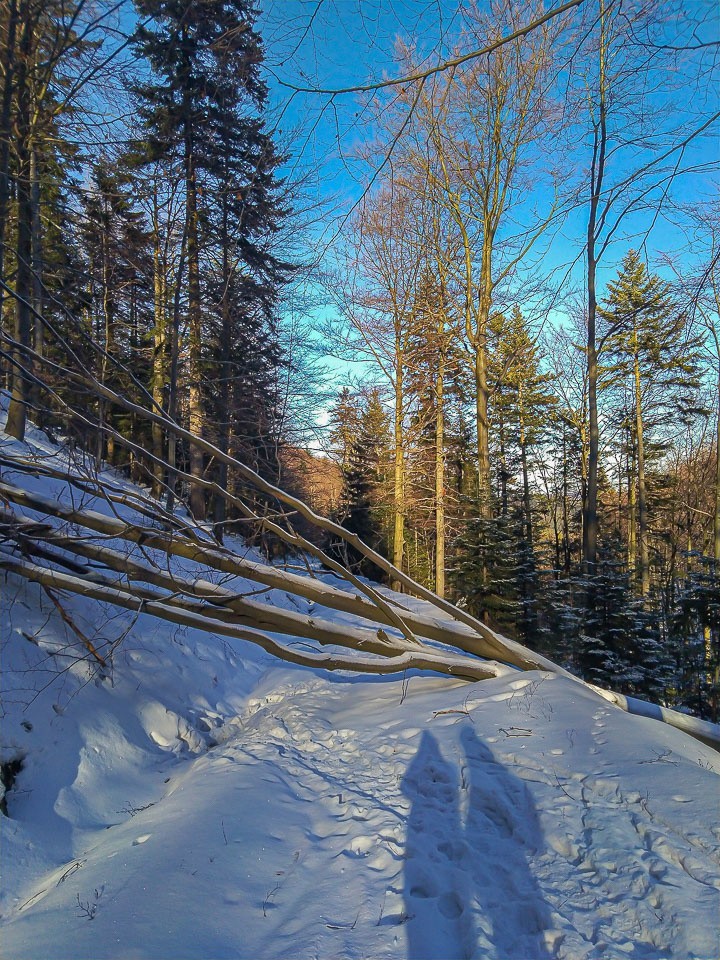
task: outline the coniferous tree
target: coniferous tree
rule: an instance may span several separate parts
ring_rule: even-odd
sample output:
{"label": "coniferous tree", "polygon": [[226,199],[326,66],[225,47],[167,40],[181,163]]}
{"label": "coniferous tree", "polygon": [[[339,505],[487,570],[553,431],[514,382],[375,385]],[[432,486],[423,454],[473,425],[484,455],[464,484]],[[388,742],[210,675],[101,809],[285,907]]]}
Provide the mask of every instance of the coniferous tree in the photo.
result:
{"label": "coniferous tree", "polygon": [[686,319],[673,303],[668,285],[655,275],[650,275],[636,251],[630,251],[625,258],[617,280],[608,285],[608,293],[598,315],[610,326],[606,335],[607,353],[612,362],[611,375],[629,384],[631,400],[630,423],[631,446],[634,454],[634,476],[629,479],[634,488],[629,499],[632,503],[637,492],[637,533],[638,561],[636,575],[640,594],[647,596],[650,590],[650,559],[647,460],[652,433],[672,419],[677,419],[690,407],[697,384],[695,351],[688,334]]}
{"label": "coniferous tree", "polygon": [[[148,383],[150,375],[146,344],[152,325],[152,309],[149,299],[151,280],[151,259],[149,239],[142,222],[142,214],[134,209],[129,186],[123,175],[105,160],[93,167],[90,188],[84,198],[80,235],[86,260],[87,298],[86,304],[94,338],[103,350],[99,360],[98,379],[113,390],[131,394],[136,392],[123,368],[131,368],[135,377],[142,383]],[[97,458],[106,457],[112,464],[116,456],[114,435],[98,432]],[[122,417],[102,407],[99,418],[101,425],[105,422],[116,428],[121,426]],[[133,433],[132,425],[125,423],[124,433]],[[131,439],[142,442],[145,438],[136,435]]]}
{"label": "coniferous tree", "polygon": [[[338,520],[351,532],[380,552],[387,555],[390,539],[390,525],[392,513],[392,492],[389,486],[391,474],[391,441],[390,422],[377,388],[372,388],[352,396],[346,389],[342,391],[337,405],[331,413],[332,437],[336,438],[337,452],[341,462],[343,482]],[[358,568],[367,576],[382,578],[382,572],[351,549],[342,549],[343,558]]]}
{"label": "coniferous tree", "polygon": [[3,80],[0,135],[0,274],[5,282],[8,278],[15,297],[0,296],[0,324],[11,330],[16,344],[8,373],[11,395],[6,430],[20,440],[24,436],[27,406],[32,398],[33,361],[24,349],[43,353],[44,330],[37,315],[45,308],[45,281],[53,289],[52,271],[46,270],[46,255],[54,266],[68,261],[65,211],[61,197],[68,192],[75,150],[64,137],[61,122],[70,105],[59,96],[72,60],[95,45],[85,35],[79,36],[74,26],[83,2],[63,3],[54,0],[15,0],[0,16],[0,25],[5,28],[6,42],[3,46]]}
{"label": "coniferous tree", "polygon": [[698,715],[717,723],[720,718],[720,573],[713,558],[703,558],[697,569],[690,571],[674,598],[669,617],[669,647],[673,651],[674,667],[674,700]]}
{"label": "coniferous tree", "polygon": [[[143,142],[139,142],[136,151],[150,161],[180,162],[184,186],[183,258],[186,268],[188,423],[193,434],[208,434],[208,384],[212,378],[212,361],[221,358],[226,376],[233,359],[224,353],[239,345],[235,328],[259,313],[269,320],[277,300],[278,288],[290,269],[271,248],[285,211],[280,201],[276,170],[280,160],[270,137],[264,132],[261,116],[267,92],[260,74],[263,44],[254,26],[257,12],[248,0],[230,0],[220,5],[212,0],[135,0],[138,11],[146,21],[137,29],[136,49],[151,62],[154,80],[134,87],[145,128]],[[203,298],[202,256],[213,246],[220,249],[220,277],[212,297]],[[233,392],[229,389],[222,396],[217,414],[220,421],[218,441],[230,447],[232,406],[224,401]],[[204,457],[198,446],[190,445],[189,472],[199,479],[205,471]],[[192,512],[201,519],[205,514],[205,497],[200,485],[192,484],[190,494]],[[215,351],[204,349],[209,298],[216,323]],[[243,376],[251,375],[252,355],[234,360],[245,365]]]}
{"label": "coniferous tree", "polygon": [[578,669],[583,678],[603,686],[610,686],[624,693],[645,696],[657,702],[663,698],[671,680],[672,670],[666,638],[656,616],[633,591],[631,579],[626,571],[619,544],[612,544],[606,547],[596,575],[597,590],[593,607],[584,611],[580,628],[576,658]]}

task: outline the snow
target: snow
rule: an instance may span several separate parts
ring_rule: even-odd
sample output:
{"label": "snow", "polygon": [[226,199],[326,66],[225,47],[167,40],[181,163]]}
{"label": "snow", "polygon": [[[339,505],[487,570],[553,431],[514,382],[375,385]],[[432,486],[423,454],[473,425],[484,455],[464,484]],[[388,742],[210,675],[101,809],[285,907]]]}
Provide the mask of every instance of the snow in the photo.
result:
{"label": "snow", "polygon": [[[2,579],[2,762],[23,757],[23,766],[6,798],[9,816],[0,816],[2,952],[8,958],[459,958],[717,958],[720,954],[719,754],[686,734],[647,717],[629,715],[584,685],[550,672],[515,672],[473,684],[414,673],[401,678],[340,675],[281,663],[250,644],[225,639],[66,595],[61,603],[87,635],[117,643],[110,671],[73,661],[78,642],[39,586],[8,575]],[[47,464],[64,469],[70,457],[33,429],[25,445],[2,439],[0,456],[45,456]],[[2,477],[58,499],[70,500],[66,485],[49,477],[21,478],[4,466]],[[111,480],[127,498],[145,495],[117,475]],[[110,513],[110,506],[84,493],[83,505]],[[185,570],[208,576],[187,561],[172,560]],[[349,625],[351,616],[323,613]]]}

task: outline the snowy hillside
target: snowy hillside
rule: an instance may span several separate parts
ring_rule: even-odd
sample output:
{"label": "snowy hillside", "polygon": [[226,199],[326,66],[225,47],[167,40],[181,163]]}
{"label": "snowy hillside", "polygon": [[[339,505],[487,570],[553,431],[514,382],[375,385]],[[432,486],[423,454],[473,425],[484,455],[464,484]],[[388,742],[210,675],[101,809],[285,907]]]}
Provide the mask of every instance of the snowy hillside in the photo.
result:
{"label": "snowy hillside", "polygon": [[[282,663],[252,645],[64,594],[58,607],[38,585],[5,573],[2,582],[2,760],[7,778],[16,771],[2,818],[1,950],[7,958],[516,958],[717,958],[720,954],[720,827],[718,823],[720,755],[695,739],[656,720],[628,715],[573,679],[547,672],[498,669],[498,677],[471,683],[414,672],[402,677],[361,677]],[[49,477],[20,475],[5,465],[1,479],[29,485],[44,496],[111,513],[109,505]],[[45,466],[68,462],[41,433],[31,431],[25,445],[2,439],[2,457],[41,457]],[[74,660],[84,649],[68,620],[86,637],[113,647],[111,668]],[[273,591],[274,601],[292,608],[294,601]],[[106,478],[132,495],[129,484],[114,476]],[[350,625],[352,616],[331,611],[337,622]],[[173,559],[187,574],[193,564]]]}

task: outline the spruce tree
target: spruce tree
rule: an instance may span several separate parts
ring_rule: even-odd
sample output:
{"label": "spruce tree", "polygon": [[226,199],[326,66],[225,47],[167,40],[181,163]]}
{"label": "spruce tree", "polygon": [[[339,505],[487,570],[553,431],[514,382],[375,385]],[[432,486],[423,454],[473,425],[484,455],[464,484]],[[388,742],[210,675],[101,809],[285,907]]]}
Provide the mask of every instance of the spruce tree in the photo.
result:
{"label": "spruce tree", "polygon": [[[382,403],[379,390],[372,388],[351,398],[349,392],[343,391],[334,412],[333,435],[339,440],[338,451],[341,458],[343,481],[340,508],[337,519],[349,530],[378,552],[387,555],[390,537],[391,493],[389,486],[391,466],[390,461],[391,439],[389,417]],[[349,562],[367,576],[382,580],[383,572],[344,544],[338,547],[343,559]]]}
{"label": "spruce tree", "polygon": [[541,371],[539,354],[524,317],[517,306],[507,315],[497,314],[492,317],[493,350],[488,372],[491,399],[489,411],[495,452],[493,460],[498,465],[494,516],[472,504],[468,505],[468,522],[456,541],[455,586],[479,616],[485,616],[531,646],[537,645],[538,625],[536,607],[538,575],[534,544],[534,508],[531,487],[531,450],[540,443],[555,400],[548,387],[551,376]]}
{"label": "spruce tree", "polygon": [[606,324],[606,356],[611,364],[611,375],[629,385],[631,397],[630,433],[635,462],[630,501],[637,495],[637,531],[638,561],[635,573],[638,590],[646,598],[650,591],[650,524],[648,498],[647,465],[649,440],[669,421],[680,417],[692,405],[693,395],[698,385],[696,345],[690,339],[686,318],[673,302],[669,285],[655,275],[651,275],[637,253],[631,250],[624,259],[617,280],[609,284],[603,307],[597,311]]}
{"label": "spruce tree", "polygon": [[[270,137],[264,131],[261,115],[268,95],[259,70],[263,59],[261,38],[255,28],[256,10],[247,0],[134,0],[144,22],[136,32],[136,50],[149,60],[154,75],[151,82],[134,87],[145,132],[135,151],[148,160],[179,161],[183,172],[185,203],[183,237],[186,272],[188,415],[191,432],[208,434],[208,385],[216,376],[218,359],[223,365],[219,380],[227,384],[239,381],[236,394],[240,403],[242,379],[253,375],[254,352],[234,353],[244,345],[236,328],[254,324],[258,315],[269,319],[276,304],[279,286],[291,270],[272,250],[284,214],[276,172],[280,159]],[[232,389],[214,397],[219,426],[214,439],[231,448]],[[202,257],[212,249],[220,269],[214,280],[214,296],[203,297]],[[191,509],[198,519],[205,515],[205,496],[198,485],[190,486]],[[192,444],[189,453],[191,475],[201,477],[206,469],[202,452]],[[208,337],[208,310],[213,314],[215,333]],[[243,367],[238,377],[232,376],[232,363]]]}
{"label": "spruce tree", "polygon": [[76,151],[63,136],[62,121],[70,108],[61,96],[74,60],[94,45],[83,30],[79,36],[74,27],[83,5],[79,2],[60,3],[56,0],[16,0],[0,13],[0,28],[6,28],[7,43],[3,47],[3,72],[0,135],[0,272],[4,280],[10,279],[15,298],[0,297],[0,324],[11,329],[16,345],[8,374],[11,392],[6,431],[20,440],[24,436],[27,404],[38,397],[25,370],[33,371],[33,361],[23,350],[30,347],[42,355],[44,347],[44,329],[37,316],[45,307],[44,282],[57,292],[46,269],[46,257],[58,265],[69,261],[64,204],[60,198],[67,195]]}
{"label": "spruce tree", "polygon": [[[149,238],[142,221],[142,214],[135,209],[131,197],[132,187],[114,165],[104,160],[96,163],[92,170],[90,186],[84,197],[80,235],[85,263],[87,299],[86,307],[94,339],[103,349],[96,373],[101,382],[116,391],[133,396],[134,388],[129,376],[122,372],[116,361],[129,368],[141,383],[149,383],[150,374],[145,345],[154,320],[149,292],[152,282],[152,264]],[[100,406],[100,422],[122,430],[126,434],[134,432],[134,424],[126,422],[126,416]],[[98,434],[97,455],[113,462],[116,454],[114,436],[109,432],[105,438],[101,430]],[[135,442],[147,440],[136,434],[132,438]]]}
{"label": "spruce tree", "polygon": [[672,677],[672,665],[666,638],[656,615],[633,592],[631,578],[626,571],[619,543],[605,546],[594,581],[594,605],[584,612],[576,655],[576,661],[582,678],[597,684],[658,702],[663,699]]}

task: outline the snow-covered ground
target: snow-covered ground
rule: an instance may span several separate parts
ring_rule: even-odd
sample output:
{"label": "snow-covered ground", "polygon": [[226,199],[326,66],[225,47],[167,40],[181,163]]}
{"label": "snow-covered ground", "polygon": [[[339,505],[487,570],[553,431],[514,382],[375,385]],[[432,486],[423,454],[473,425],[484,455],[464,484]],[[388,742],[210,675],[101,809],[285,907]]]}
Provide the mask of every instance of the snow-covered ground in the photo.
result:
{"label": "snow-covered ground", "polygon": [[[72,664],[77,640],[39,586],[2,575],[2,762],[22,758],[22,768],[6,797],[8,817],[0,816],[2,879],[0,900],[2,956],[10,958],[494,958],[713,958],[720,956],[720,755],[689,736],[654,720],[627,715],[579,683],[550,673],[518,673],[472,684],[415,674],[399,679],[335,675],[280,663],[257,648],[65,595],[62,606],[89,636],[118,643],[108,672]],[[2,440],[0,455],[47,456],[51,465],[65,462],[42,435],[32,430],[28,446]],[[3,467],[2,477],[59,499],[70,495],[58,480],[20,477]]]}

